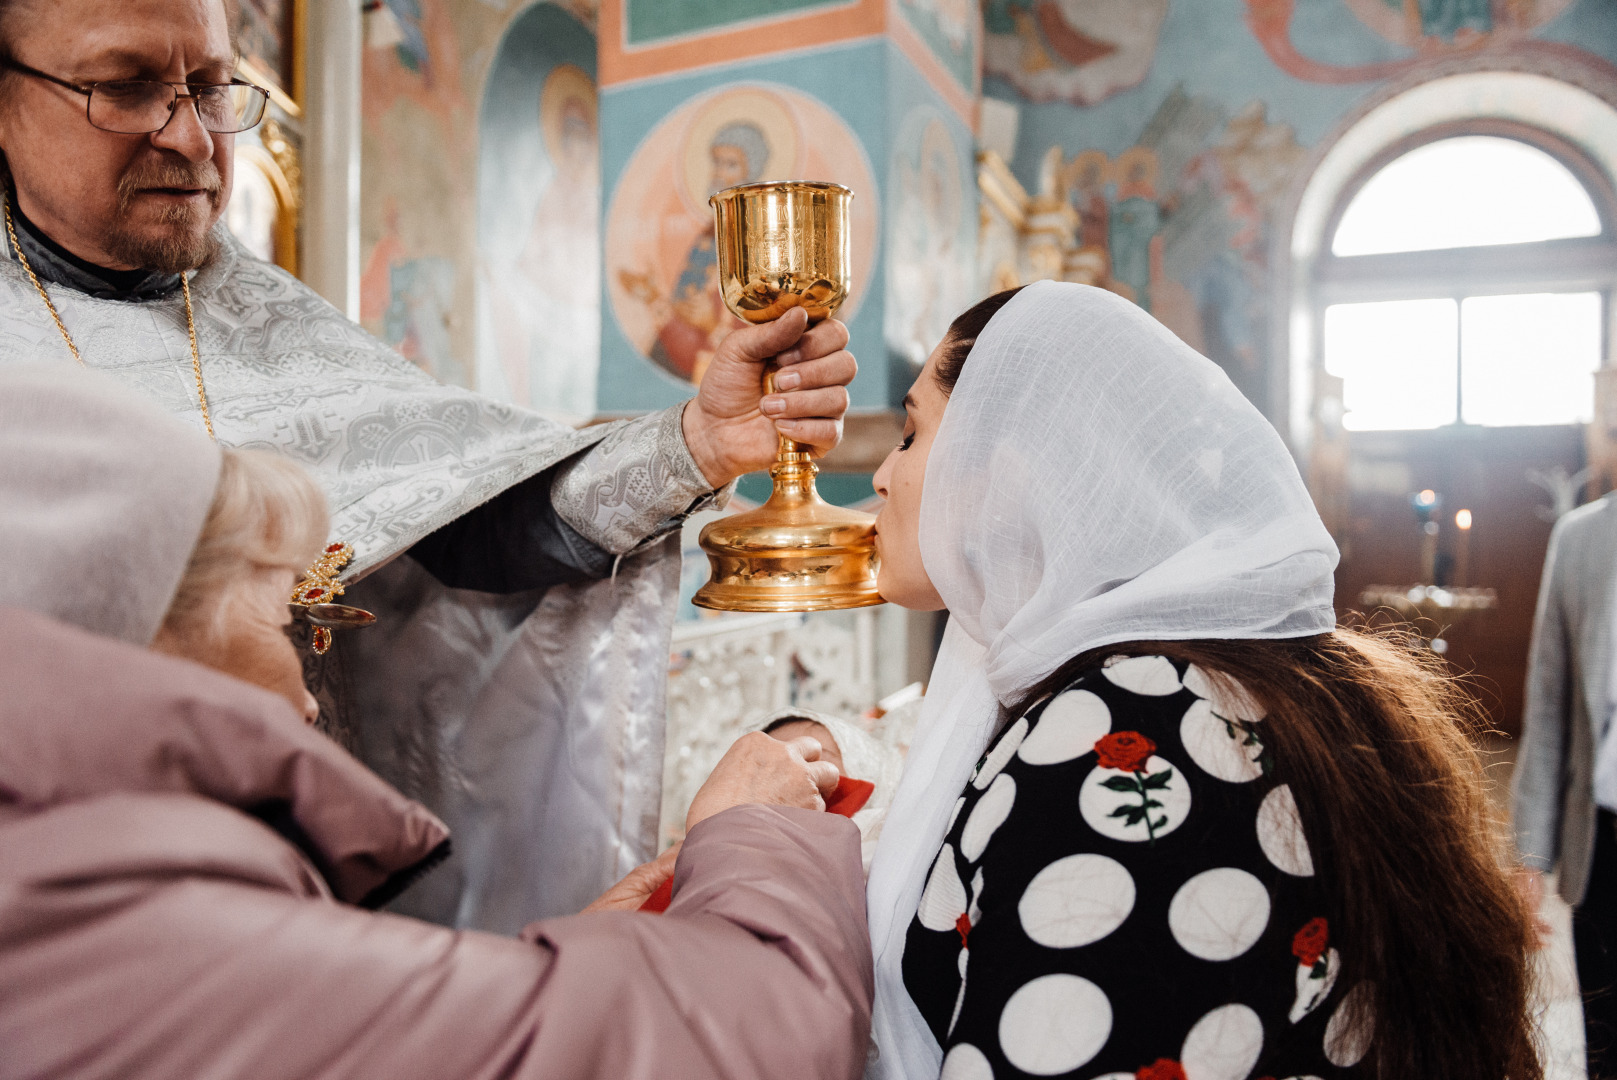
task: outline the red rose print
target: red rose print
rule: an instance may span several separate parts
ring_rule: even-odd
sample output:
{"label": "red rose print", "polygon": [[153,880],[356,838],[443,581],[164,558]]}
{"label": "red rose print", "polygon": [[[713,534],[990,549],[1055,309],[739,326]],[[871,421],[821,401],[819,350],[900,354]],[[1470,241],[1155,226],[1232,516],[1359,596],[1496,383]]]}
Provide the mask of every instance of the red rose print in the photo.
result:
{"label": "red rose print", "polygon": [[1153,741],[1137,732],[1123,731],[1108,734],[1095,741],[1094,748],[1102,767],[1129,772],[1138,772],[1144,769],[1147,761],[1157,748]]}
{"label": "red rose print", "polygon": [[968,948],[968,936],[972,928],[972,924],[967,913],[963,913],[957,918],[955,926],[960,938],[962,948]]}
{"label": "red rose print", "polygon": [[1311,968],[1315,966],[1327,949],[1329,939],[1327,919],[1321,917],[1314,917],[1295,934],[1292,945],[1292,951],[1302,966]]}
{"label": "red rose print", "polygon": [[1151,1064],[1138,1069],[1135,1074],[1135,1080],[1187,1080],[1187,1076],[1181,1063],[1170,1059],[1162,1058]]}

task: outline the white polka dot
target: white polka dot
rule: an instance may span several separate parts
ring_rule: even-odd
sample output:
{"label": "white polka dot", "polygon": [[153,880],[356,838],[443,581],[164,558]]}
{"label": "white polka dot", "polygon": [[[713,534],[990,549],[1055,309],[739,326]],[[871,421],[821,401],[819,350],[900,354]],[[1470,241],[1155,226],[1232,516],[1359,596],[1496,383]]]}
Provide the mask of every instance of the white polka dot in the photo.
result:
{"label": "white polka dot", "polygon": [[1294,797],[1288,785],[1281,784],[1267,794],[1259,808],[1256,819],[1257,836],[1261,849],[1272,864],[1287,874],[1300,877],[1308,877],[1315,874],[1311,856]]}
{"label": "white polka dot", "polygon": [[1074,948],[1100,940],[1118,928],[1132,911],[1136,892],[1132,877],[1120,863],[1103,855],[1085,853],[1066,857],[1049,864],[1032,879],[1017,906],[1023,930],[1034,943],[1051,948]]}
{"label": "white polka dot", "polygon": [[[1366,988],[1362,983],[1349,991],[1337,1007],[1328,1023],[1324,1038],[1324,1049],[1327,1059],[1334,1065],[1345,1068],[1355,1065],[1366,1055],[1374,1035],[1374,1018],[1369,1012]],[[1355,1024],[1355,1011],[1363,1014]]]}
{"label": "white polka dot", "polygon": [[970,952],[969,948],[962,948],[958,955],[957,965],[960,978],[960,984],[947,1033],[952,1033],[957,1022],[963,1006],[966,989],[966,976]]}
{"label": "white polka dot", "polygon": [[1225,961],[1241,956],[1255,944],[1267,926],[1270,912],[1270,896],[1261,881],[1246,871],[1230,867],[1207,870],[1193,877],[1178,889],[1170,905],[1169,925],[1175,939],[1191,955],[1210,961]]}
{"label": "white polka dot", "polygon": [[983,868],[979,866],[973,878],[970,889],[970,902],[968,907],[967,916],[971,925],[975,926],[980,922],[981,916],[980,902],[984,885],[984,875]]}
{"label": "white polka dot", "polygon": [[1240,1004],[1229,1004],[1212,1010],[1197,1021],[1185,1038],[1181,1051],[1180,1060],[1188,1080],[1244,1080],[1261,1055],[1264,1038],[1262,1021],[1251,1008]]}
{"label": "white polka dot", "polygon": [[961,810],[964,806],[967,800],[966,796],[962,795],[956,802],[951,812],[949,820],[945,830],[946,835],[952,831],[955,823]]}
{"label": "white polka dot", "polygon": [[1010,813],[1015,800],[1016,788],[1013,777],[1001,774],[975,804],[962,832],[960,843],[961,854],[969,861],[974,862],[980,857],[993,833],[1006,819]]}
{"label": "white polka dot", "polygon": [[1324,956],[1326,971],[1323,976],[1316,978],[1313,967],[1299,964],[1296,970],[1296,996],[1288,1017],[1291,1023],[1295,1024],[1314,1011],[1331,993],[1340,970],[1340,957],[1337,949],[1329,948]]}
{"label": "white polka dot", "polygon": [[1249,722],[1257,722],[1264,719],[1265,712],[1238,681],[1226,678],[1216,682],[1195,665],[1189,665],[1183,680],[1184,686],[1199,697],[1209,701],[1221,715]]}
{"label": "white polka dot", "polygon": [[986,788],[999,774],[1005,765],[1018,750],[1028,730],[1029,723],[1025,715],[1008,729],[988,754],[972,783],[979,790]]}
{"label": "white polka dot", "polygon": [[1181,687],[1179,676],[1170,661],[1160,656],[1138,656],[1134,657],[1113,657],[1104,662],[1103,673],[1113,684],[1137,694],[1149,696],[1163,696],[1177,692]]}
{"label": "white polka dot", "polygon": [[1197,700],[1185,713],[1180,726],[1181,741],[1193,761],[1205,772],[1221,780],[1234,783],[1248,782],[1262,776],[1262,769],[1257,760],[1263,751],[1261,743],[1247,741],[1254,736],[1246,729],[1215,714],[1214,706],[1206,700]]}
{"label": "white polka dot", "polygon": [[1132,1072],[1112,1072],[1092,1078],[1092,1080],[1136,1080],[1137,1074]]}
{"label": "white polka dot", "polygon": [[987,1059],[977,1048],[967,1043],[960,1043],[951,1049],[944,1060],[939,1080],[994,1080],[991,1066]]}
{"label": "white polka dot", "polygon": [[1070,974],[1054,974],[1036,978],[1011,995],[1000,1016],[999,1029],[1000,1048],[1012,1065],[1034,1075],[1055,1075],[1077,1068],[1092,1059],[1109,1037],[1112,1021],[1111,1004],[1101,989],[1089,980]]}
{"label": "white polka dot", "polygon": [[1092,750],[1095,741],[1111,730],[1110,712],[1101,698],[1087,690],[1073,690],[1060,695],[1046,706],[1032,732],[1022,743],[1018,753],[1022,760],[1033,765],[1048,765],[1068,761]]}
{"label": "white polka dot", "polygon": [[918,907],[917,916],[922,925],[930,930],[942,932],[955,929],[959,916],[966,912],[967,898],[954,864],[954,850],[950,844],[945,843],[931,871]]}
{"label": "white polka dot", "polygon": [[[1152,756],[1147,761],[1145,771],[1149,779],[1171,770],[1164,786],[1148,789],[1143,794],[1137,790],[1116,790],[1106,784],[1113,779],[1121,777],[1131,785],[1139,782],[1133,773],[1098,767],[1089,773],[1080,788],[1079,807],[1084,820],[1095,832],[1112,839],[1133,842],[1148,842],[1166,835],[1178,828],[1189,815],[1191,800],[1190,788],[1177,767],[1159,756]],[[1128,812],[1135,809],[1147,809],[1150,816]],[[1143,806],[1146,800],[1160,805]]]}

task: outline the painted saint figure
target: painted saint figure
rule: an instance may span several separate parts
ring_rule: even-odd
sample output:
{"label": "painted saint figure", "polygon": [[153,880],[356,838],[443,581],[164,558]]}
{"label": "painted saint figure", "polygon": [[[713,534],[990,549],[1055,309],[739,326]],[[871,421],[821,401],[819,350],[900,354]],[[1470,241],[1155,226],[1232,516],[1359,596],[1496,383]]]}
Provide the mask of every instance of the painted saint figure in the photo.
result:
{"label": "painted saint figure", "polygon": [[[671,290],[667,313],[661,320],[651,359],[694,383],[700,382],[718,341],[731,326],[718,289],[716,253],[711,229],[702,229],[692,241],[682,269]],[[769,156],[769,145],[763,130],[752,122],[740,121],[726,125],[714,136],[710,146],[711,170],[708,194],[759,180]]]}

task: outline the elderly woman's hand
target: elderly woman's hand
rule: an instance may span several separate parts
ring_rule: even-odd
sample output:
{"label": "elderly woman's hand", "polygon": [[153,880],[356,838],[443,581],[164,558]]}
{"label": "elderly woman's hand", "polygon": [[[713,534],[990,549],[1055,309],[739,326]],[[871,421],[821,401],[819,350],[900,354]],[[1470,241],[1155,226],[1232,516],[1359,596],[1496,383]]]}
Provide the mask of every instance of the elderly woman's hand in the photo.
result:
{"label": "elderly woman's hand", "polygon": [[665,881],[673,876],[681,844],[676,843],[652,861],[638,866],[584,909],[584,913],[619,910],[638,911],[646,901]]}
{"label": "elderly woman's hand", "polygon": [[782,741],[758,731],[743,736],[728,750],[694,798],[686,819],[687,831],[701,820],[734,806],[755,803],[824,810],[824,796],[835,788],[841,775],[834,764],[821,760],[821,744],[811,736]]}

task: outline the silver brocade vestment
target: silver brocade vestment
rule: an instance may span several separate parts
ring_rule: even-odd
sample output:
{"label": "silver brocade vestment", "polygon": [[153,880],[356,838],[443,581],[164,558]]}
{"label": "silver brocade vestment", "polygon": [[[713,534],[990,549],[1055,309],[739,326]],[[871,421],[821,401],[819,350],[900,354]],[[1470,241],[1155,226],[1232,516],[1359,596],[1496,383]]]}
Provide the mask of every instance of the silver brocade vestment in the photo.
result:
{"label": "silver brocade vestment", "polygon": [[[419,539],[516,483],[592,446],[613,429],[607,424],[575,432],[521,409],[438,383],[348,320],[295,278],[250,256],[221,227],[219,252],[191,281],[198,343],[213,424],[221,443],[283,452],[313,472],[331,501],[333,535],[356,548],[353,572],[368,572],[346,598],[379,614],[376,627],[338,634],[333,651],[309,669],[325,714],[370,767],[441,814],[455,832],[456,855],[394,907],[443,922],[511,934],[533,919],[576,911],[655,850],[662,764],[665,678],[679,566],[676,533],[623,560],[614,578],[509,597],[444,588],[410,559],[393,559]],[[180,416],[200,424],[182,296],[142,302],[104,300],[46,285],[86,364],[124,379]],[[72,359],[36,290],[18,264],[0,257],[0,361]]]}

